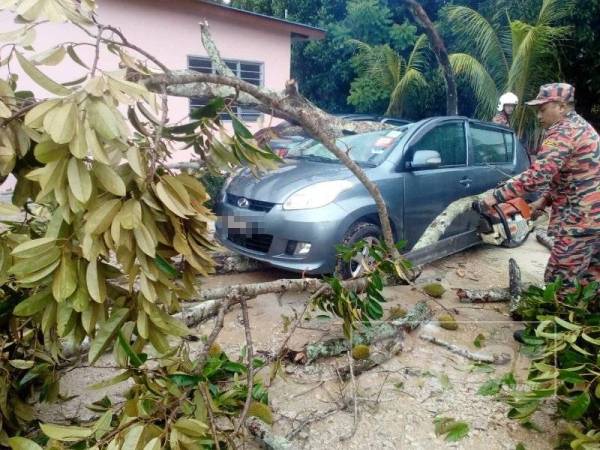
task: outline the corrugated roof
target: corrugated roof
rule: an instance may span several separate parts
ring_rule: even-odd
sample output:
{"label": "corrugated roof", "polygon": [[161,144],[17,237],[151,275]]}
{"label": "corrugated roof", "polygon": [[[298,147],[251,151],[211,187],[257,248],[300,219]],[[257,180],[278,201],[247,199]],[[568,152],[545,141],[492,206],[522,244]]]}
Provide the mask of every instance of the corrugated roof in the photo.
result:
{"label": "corrugated roof", "polygon": [[261,20],[265,20],[269,22],[283,26],[289,30],[293,37],[301,39],[323,39],[326,33],[323,29],[296,22],[244,10],[220,3],[209,0],[197,0],[208,6],[221,9],[225,12],[232,13],[239,16],[243,16],[255,18]]}

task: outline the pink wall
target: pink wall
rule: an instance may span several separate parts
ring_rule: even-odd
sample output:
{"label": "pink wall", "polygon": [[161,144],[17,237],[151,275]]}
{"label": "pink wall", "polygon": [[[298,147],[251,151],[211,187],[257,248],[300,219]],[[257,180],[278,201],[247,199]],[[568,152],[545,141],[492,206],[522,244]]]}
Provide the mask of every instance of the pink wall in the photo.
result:
{"label": "pink wall", "polygon": [[[99,22],[119,27],[130,41],[154,55],[168,67],[174,69],[186,69],[188,55],[206,56],[201,42],[199,22],[206,19],[223,58],[244,60],[263,63],[264,86],[281,91],[290,75],[291,33],[267,21],[257,23],[222,10],[216,15],[213,7],[194,0],[98,0]],[[43,51],[58,43],[69,41],[76,42],[94,42],[79,29],[69,25],[48,24],[39,27],[35,47],[36,51]],[[57,67],[42,66],[43,71],[60,83],[79,78],[84,72],[82,68],[67,59]],[[174,122],[185,119],[189,109],[187,99],[171,97],[169,101],[169,118]],[[32,89],[37,96],[42,97],[48,95],[23,74],[18,83],[20,89]],[[117,70],[117,57],[107,52],[102,54],[100,68],[107,70]],[[21,26],[12,22],[13,15],[6,13],[0,13],[0,29],[3,33]],[[91,47],[80,47],[78,53],[87,61],[91,61]],[[178,162],[188,160],[191,154],[185,152],[178,152],[175,158]],[[17,63],[10,67],[14,73],[21,73]],[[6,77],[6,68],[0,68],[0,77]],[[249,124],[254,129],[257,124]]]}

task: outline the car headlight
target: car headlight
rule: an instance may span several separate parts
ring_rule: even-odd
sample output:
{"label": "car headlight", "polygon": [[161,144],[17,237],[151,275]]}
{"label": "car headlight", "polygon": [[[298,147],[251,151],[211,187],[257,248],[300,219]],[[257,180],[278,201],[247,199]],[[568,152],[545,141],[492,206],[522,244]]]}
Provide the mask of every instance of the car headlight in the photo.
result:
{"label": "car headlight", "polygon": [[321,182],[299,190],[291,195],[283,204],[283,209],[287,210],[310,209],[322,207],[330,203],[342,192],[352,187],[353,183],[347,180],[337,180],[333,181]]}

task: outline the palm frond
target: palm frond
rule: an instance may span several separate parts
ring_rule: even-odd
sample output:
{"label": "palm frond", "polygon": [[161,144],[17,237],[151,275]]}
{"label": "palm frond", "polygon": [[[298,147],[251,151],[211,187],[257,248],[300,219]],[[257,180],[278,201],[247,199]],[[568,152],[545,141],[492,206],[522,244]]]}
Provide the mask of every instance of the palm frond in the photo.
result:
{"label": "palm frond", "polygon": [[468,7],[462,6],[451,6],[444,9],[444,13],[452,25],[453,31],[459,36],[473,45],[474,51],[474,55],[488,68],[496,82],[503,83],[509,70],[509,64],[504,51],[502,43],[497,32],[489,21],[476,11]]}
{"label": "palm frond", "polygon": [[494,110],[498,96],[498,92],[494,80],[483,65],[477,59],[470,55],[465,53],[457,53],[449,55],[451,65],[457,77],[460,77],[467,81],[473,92],[478,104],[475,116],[485,119],[489,119],[493,116]]}
{"label": "palm frond", "polygon": [[390,115],[397,113],[402,114],[405,105],[404,103],[409,93],[417,91],[419,89],[427,88],[427,81],[421,72],[414,68],[409,68],[399,82],[395,87],[390,96],[390,101],[386,113]]}
{"label": "palm frond", "polygon": [[431,52],[429,45],[429,40],[425,34],[421,34],[418,38],[414,45],[413,49],[410,54],[407,63],[408,68],[413,68],[423,72],[426,70],[428,63],[428,57]]}
{"label": "palm frond", "polygon": [[571,13],[574,3],[572,0],[543,0],[538,17],[537,25],[545,25],[547,26],[557,24]]}

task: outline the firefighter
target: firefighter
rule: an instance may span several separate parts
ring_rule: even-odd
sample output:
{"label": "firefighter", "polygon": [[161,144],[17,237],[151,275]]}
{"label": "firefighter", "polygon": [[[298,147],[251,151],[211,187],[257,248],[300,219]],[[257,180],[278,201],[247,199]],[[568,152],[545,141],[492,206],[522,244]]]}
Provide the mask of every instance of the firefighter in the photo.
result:
{"label": "firefighter", "polygon": [[533,207],[537,209],[552,205],[549,233],[554,241],[544,278],[546,282],[551,282],[560,277],[563,281],[563,288],[558,295],[562,296],[572,288],[577,279],[586,284],[594,280],[600,280],[600,137],[594,128],[574,111],[574,87],[565,83],[553,83],[541,86],[538,96],[527,104],[538,108],[537,115],[545,134],[537,159],[528,170],[510,179],[502,186],[484,198],[484,203],[489,206],[534,192],[542,194],[540,199]]}
{"label": "firefighter", "polygon": [[499,102],[497,107],[498,113],[493,117],[492,122],[498,124],[510,127],[510,119],[519,101],[517,96],[511,92],[507,92],[500,97]]}

